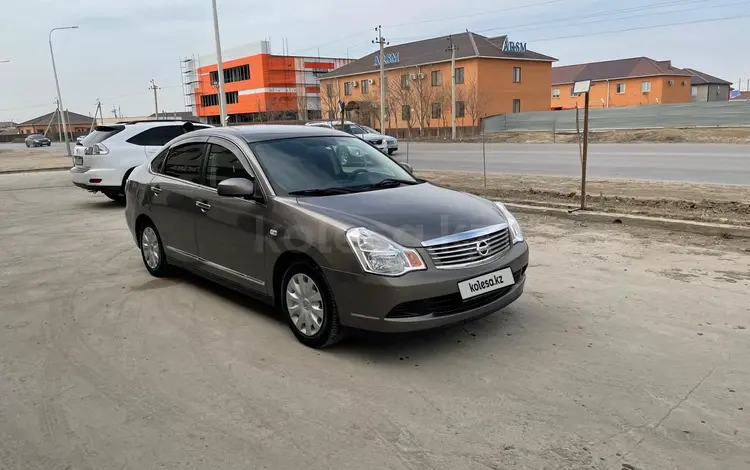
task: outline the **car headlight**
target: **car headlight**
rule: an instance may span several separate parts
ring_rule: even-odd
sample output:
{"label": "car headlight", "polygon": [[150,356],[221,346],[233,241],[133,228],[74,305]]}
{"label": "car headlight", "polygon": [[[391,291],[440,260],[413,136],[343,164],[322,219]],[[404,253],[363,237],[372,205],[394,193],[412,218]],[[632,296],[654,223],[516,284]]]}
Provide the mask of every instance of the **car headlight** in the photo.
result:
{"label": "car headlight", "polygon": [[365,272],[386,276],[399,276],[408,272],[427,269],[417,250],[404,247],[385,237],[363,227],[349,229],[346,233],[347,240]]}
{"label": "car headlight", "polygon": [[495,203],[502,213],[506,219],[508,223],[513,243],[518,243],[523,241],[524,239],[523,233],[517,220],[512,214],[505,206],[503,203],[497,202]]}

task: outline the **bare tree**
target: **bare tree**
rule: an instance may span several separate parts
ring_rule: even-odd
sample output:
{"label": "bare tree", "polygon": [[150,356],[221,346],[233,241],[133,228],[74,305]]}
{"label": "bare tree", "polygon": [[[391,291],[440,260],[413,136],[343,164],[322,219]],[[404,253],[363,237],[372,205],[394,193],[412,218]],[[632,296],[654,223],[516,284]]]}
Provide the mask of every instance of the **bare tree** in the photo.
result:
{"label": "bare tree", "polygon": [[452,93],[450,84],[443,83],[441,87],[436,92],[436,96],[434,102],[440,103],[441,111],[440,121],[442,129],[447,132],[448,127],[450,127],[447,117],[449,112],[453,115],[454,111],[452,102],[451,104],[451,97]]}
{"label": "bare tree", "polygon": [[320,87],[321,103],[321,110],[324,118],[330,120],[335,119],[339,112],[339,104],[340,97],[337,83],[333,80],[329,83],[321,83]]}
{"label": "bare tree", "polygon": [[392,88],[392,95],[393,104],[395,109],[391,109],[392,115],[398,119],[398,116],[407,125],[409,137],[411,137],[413,128],[417,121],[417,114],[414,109],[415,105],[415,93],[407,77],[406,81]]}
{"label": "bare tree", "polygon": [[473,129],[475,132],[477,124],[485,114],[487,97],[485,93],[480,89],[476,77],[471,77],[467,82],[462,91],[464,99],[465,111],[469,116],[471,120]]}
{"label": "bare tree", "polygon": [[416,115],[416,122],[418,123],[421,133],[424,128],[429,128],[432,117],[432,106],[436,101],[438,95],[439,87],[432,87],[431,78],[425,74],[417,72],[417,79],[413,81],[414,94],[413,99],[414,103],[413,107]]}

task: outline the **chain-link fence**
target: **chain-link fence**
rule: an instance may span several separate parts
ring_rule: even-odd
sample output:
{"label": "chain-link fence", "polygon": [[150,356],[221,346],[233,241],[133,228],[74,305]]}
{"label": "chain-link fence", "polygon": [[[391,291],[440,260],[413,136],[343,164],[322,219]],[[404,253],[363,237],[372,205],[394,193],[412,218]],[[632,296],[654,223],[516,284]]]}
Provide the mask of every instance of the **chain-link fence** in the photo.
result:
{"label": "chain-link fence", "polygon": [[[615,108],[590,108],[590,130],[595,131],[633,129],[671,128],[688,127],[727,127],[750,126],[750,100],[658,105]],[[535,131],[560,132],[576,132],[576,109],[570,110],[519,113],[498,115],[485,118],[483,124],[485,133]],[[583,109],[579,109],[581,124],[583,120]]]}

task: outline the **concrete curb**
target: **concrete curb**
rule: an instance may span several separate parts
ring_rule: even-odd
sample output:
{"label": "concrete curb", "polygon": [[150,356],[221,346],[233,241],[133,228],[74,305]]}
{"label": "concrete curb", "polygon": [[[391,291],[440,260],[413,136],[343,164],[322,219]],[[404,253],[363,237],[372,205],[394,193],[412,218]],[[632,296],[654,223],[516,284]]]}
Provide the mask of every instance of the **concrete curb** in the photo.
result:
{"label": "concrete curb", "polygon": [[57,171],[68,170],[73,166],[69,164],[65,166],[44,168],[24,169],[4,170],[0,170],[0,174],[12,174],[27,173],[36,172]]}
{"label": "concrete curb", "polygon": [[636,215],[599,212],[591,211],[580,211],[569,213],[569,209],[529,205],[513,203],[503,203],[511,210],[523,213],[541,214],[577,220],[607,223],[620,223],[628,225],[641,226],[713,236],[729,236],[737,238],[750,238],[750,227],[722,224],[706,223],[693,221],[652,217]]}

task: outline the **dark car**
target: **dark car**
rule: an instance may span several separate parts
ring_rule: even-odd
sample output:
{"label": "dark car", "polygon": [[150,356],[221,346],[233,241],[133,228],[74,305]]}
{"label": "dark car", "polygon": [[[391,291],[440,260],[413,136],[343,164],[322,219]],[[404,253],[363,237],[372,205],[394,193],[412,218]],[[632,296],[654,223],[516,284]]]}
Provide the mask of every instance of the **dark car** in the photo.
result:
{"label": "dark car", "polygon": [[[147,270],[154,276],[165,276],[175,264],[264,300],[280,308],[297,338],[310,347],[324,347],[340,339],[346,327],[389,332],[402,332],[437,327],[475,319],[495,312],[519,298],[524,288],[529,252],[517,221],[502,204],[437,186],[414,177],[410,170],[358,138],[336,130],[310,126],[251,126],[200,130],[173,139],[150,162],[134,169],[126,184],[126,218]],[[340,147],[355,148],[367,156],[364,168],[343,167],[337,152]]]}
{"label": "dark car", "polygon": [[51,140],[43,135],[39,134],[33,134],[26,137],[25,141],[26,147],[30,147],[51,146]]}

